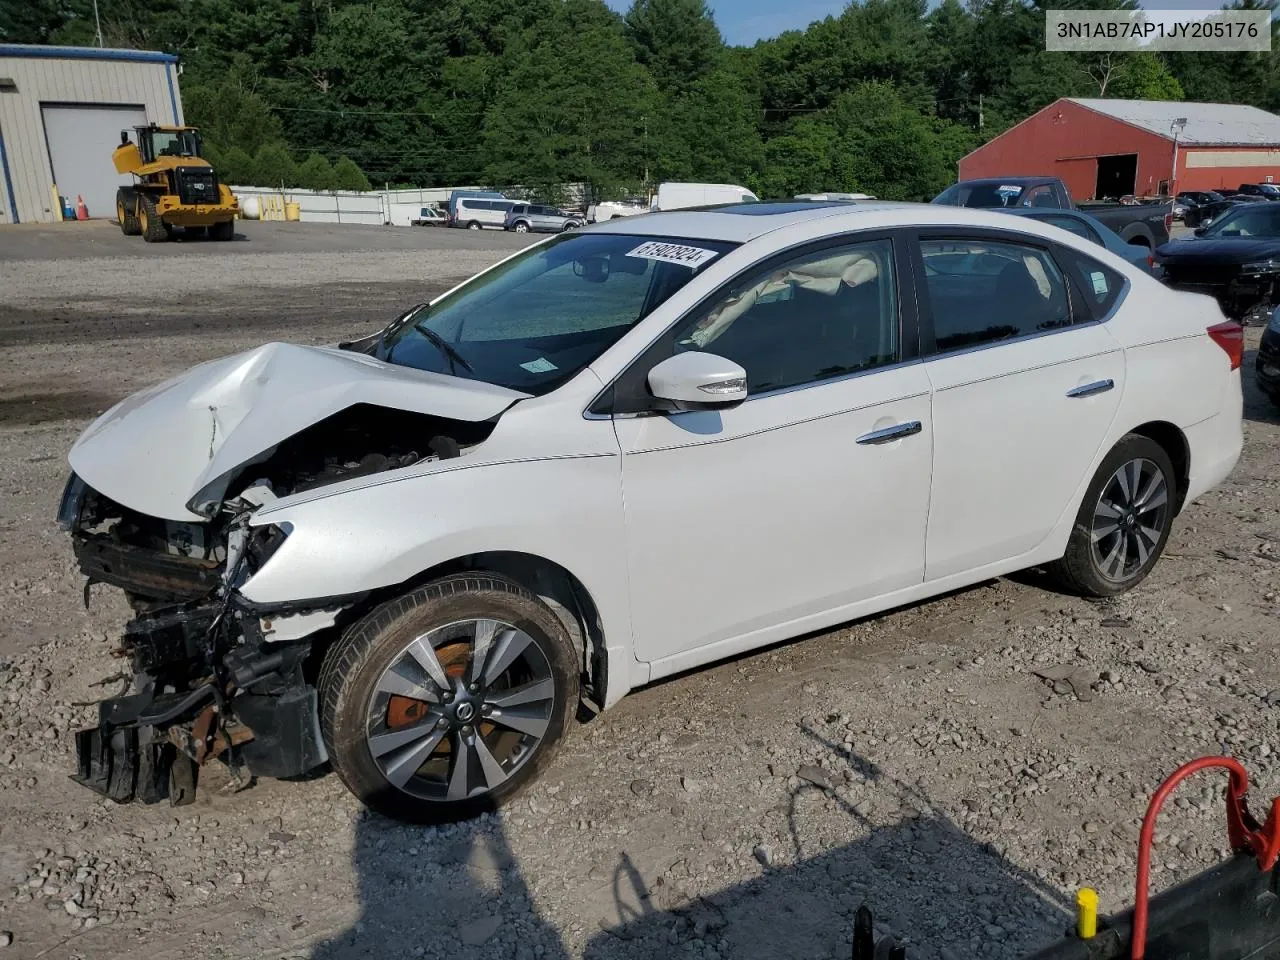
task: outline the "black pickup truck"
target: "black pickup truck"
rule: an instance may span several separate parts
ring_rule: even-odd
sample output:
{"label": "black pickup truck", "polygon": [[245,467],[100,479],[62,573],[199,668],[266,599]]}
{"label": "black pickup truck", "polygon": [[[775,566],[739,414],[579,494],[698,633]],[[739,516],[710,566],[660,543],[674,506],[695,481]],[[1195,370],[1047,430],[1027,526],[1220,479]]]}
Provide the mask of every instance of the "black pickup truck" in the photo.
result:
{"label": "black pickup truck", "polygon": [[1080,210],[1089,214],[1111,229],[1128,243],[1147,247],[1152,250],[1168,241],[1173,217],[1173,200],[1139,204],[1124,204],[1101,201],[1075,204],[1061,179],[1050,177],[1023,177],[1016,176],[961,181],[947,188],[930,202],[937,204],[981,208],[1039,207]]}

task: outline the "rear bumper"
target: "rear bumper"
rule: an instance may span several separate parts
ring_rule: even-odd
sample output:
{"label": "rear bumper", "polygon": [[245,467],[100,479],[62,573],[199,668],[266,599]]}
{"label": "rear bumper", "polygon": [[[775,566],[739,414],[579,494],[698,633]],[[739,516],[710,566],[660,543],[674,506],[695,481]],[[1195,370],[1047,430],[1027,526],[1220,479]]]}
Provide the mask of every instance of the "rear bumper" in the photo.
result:
{"label": "rear bumper", "polygon": [[1243,400],[1240,371],[1231,372],[1225,386],[1218,414],[1185,429],[1190,455],[1190,473],[1185,501],[1190,501],[1214,488],[1229,476],[1239,460],[1243,446]]}
{"label": "rear bumper", "polygon": [[210,204],[166,204],[162,202],[158,207],[158,212],[165,223],[181,227],[208,226],[233,220],[239,213],[238,205]]}

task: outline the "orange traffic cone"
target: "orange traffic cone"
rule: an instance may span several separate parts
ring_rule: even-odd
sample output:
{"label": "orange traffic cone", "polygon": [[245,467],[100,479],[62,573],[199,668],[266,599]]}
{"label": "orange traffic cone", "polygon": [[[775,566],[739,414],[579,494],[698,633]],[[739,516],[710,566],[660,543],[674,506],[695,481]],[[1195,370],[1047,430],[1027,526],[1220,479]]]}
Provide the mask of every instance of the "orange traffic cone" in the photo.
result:
{"label": "orange traffic cone", "polygon": [[87,220],[89,217],[88,211],[84,201],[82,195],[77,195],[76,214],[76,220]]}

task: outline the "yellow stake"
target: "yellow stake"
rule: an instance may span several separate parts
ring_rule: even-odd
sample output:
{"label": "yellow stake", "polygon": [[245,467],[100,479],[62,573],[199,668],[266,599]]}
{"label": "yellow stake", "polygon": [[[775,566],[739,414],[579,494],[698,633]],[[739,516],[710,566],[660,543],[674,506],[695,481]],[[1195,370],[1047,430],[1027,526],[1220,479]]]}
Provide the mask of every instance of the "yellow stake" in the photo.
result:
{"label": "yellow stake", "polygon": [[1097,933],[1097,920],[1098,898],[1096,891],[1090,888],[1083,888],[1078,891],[1076,899],[1077,911],[1077,934],[1080,939],[1085,940],[1092,939]]}

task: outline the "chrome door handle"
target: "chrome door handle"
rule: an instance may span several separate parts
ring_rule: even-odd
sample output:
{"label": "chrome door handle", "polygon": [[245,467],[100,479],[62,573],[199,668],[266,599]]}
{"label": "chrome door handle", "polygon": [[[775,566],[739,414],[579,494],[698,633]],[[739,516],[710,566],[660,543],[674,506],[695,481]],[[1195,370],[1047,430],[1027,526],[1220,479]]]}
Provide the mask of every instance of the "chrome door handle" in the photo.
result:
{"label": "chrome door handle", "polygon": [[1113,389],[1115,383],[1110,379],[1105,379],[1078,386],[1067,391],[1066,396],[1072,398],[1086,397],[1102,393]]}
{"label": "chrome door handle", "polygon": [[918,421],[910,421],[873,431],[858,437],[856,443],[866,445],[871,445],[887,443],[906,437],[922,433],[922,424]]}

